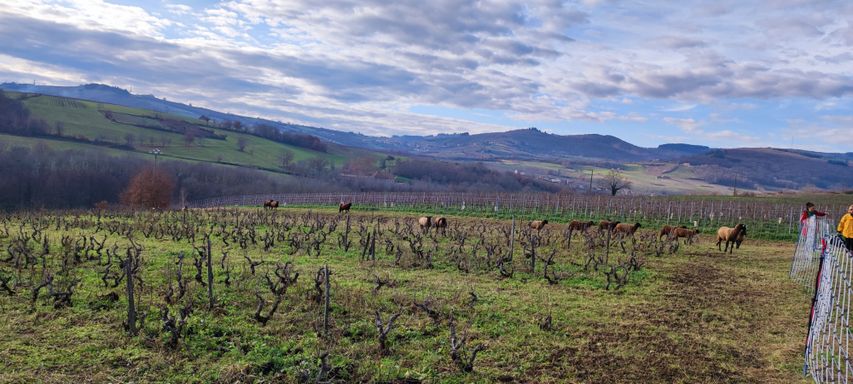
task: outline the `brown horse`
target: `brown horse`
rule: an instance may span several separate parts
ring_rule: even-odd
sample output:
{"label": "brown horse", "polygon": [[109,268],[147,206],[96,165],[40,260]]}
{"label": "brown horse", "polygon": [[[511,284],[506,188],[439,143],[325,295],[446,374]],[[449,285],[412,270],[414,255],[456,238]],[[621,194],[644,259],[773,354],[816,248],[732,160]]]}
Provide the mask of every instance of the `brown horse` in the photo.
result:
{"label": "brown horse", "polygon": [[[717,232],[717,240],[716,245],[718,245],[718,250],[722,250],[721,245],[723,240],[726,244],[724,252],[728,251],[730,255],[738,244],[738,236],[746,236],[747,229],[746,225],[739,223],[734,228],[724,227],[719,228]],[[731,250],[729,247],[731,243]]]}
{"label": "brown horse", "polygon": [[669,237],[673,229],[676,228],[668,225],[664,225],[660,230],[658,236],[658,240],[659,240],[665,236]]}
{"label": "brown horse", "polygon": [[570,232],[579,231],[584,232],[589,228],[595,225],[593,221],[582,222],[576,220],[572,220],[568,225],[567,230]]}
{"label": "brown horse", "polygon": [[548,220],[534,220],[529,223],[529,227],[538,231],[539,231],[544,228],[547,223],[548,225]]}
{"label": "brown horse", "polygon": [[[659,240],[665,236],[669,236],[672,235],[675,230],[678,229],[686,230],[688,228],[685,226],[676,227],[674,226],[664,225],[659,232],[658,236],[658,240]],[[685,237],[683,236],[678,236],[681,237]],[[684,233],[683,231],[680,232]]]}
{"label": "brown horse", "polygon": [[698,234],[698,230],[694,229],[689,229],[682,227],[673,228],[669,235],[677,239],[680,238],[685,238],[685,244],[692,244],[694,237]]}
{"label": "brown horse", "polygon": [[641,227],[640,223],[631,224],[625,223],[618,223],[613,227],[613,231],[616,235],[618,239],[620,245],[623,251],[625,251],[624,242],[625,238],[631,238],[633,242],[635,232]]}
{"label": "brown horse", "polygon": [[598,225],[599,231],[603,232],[606,231],[610,231],[612,232],[615,228],[621,222],[617,221],[601,220]]}
{"label": "brown horse", "polygon": [[439,217],[435,220],[434,225],[434,229],[435,227],[436,231],[440,231],[442,235],[446,234],[447,223],[447,219],[444,217]]}
{"label": "brown horse", "polygon": [[341,202],[339,205],[339,213],[346,211],[348,214],[352,205],[352,203],[351,202],[347,203]]}
{"label": "brown horse", "polygon": [[614,226],[613,230],[618,234],[633,237],[634,233],[641,227],[640,223],[631,224],[625,223],[618,223]]}
{"label": "brown horse", "polygon": [[274,209],[278,208],[279,204],[280,203],[276,200],[269,200],[264,203],[264,208],[267,209]]}

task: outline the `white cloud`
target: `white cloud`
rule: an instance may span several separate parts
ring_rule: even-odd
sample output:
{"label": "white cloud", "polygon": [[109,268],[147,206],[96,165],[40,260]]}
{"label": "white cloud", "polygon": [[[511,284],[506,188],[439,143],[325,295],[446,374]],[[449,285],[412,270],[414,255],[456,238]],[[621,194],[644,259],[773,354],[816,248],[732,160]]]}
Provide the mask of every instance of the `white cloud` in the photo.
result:
{"label": "white cloud", "polygon": [[171,20],[158,17],[151,14],[141,7],[114,4],[100,0],[69,0],[60,2],[54,1],[26,0],[17,0],[4,3],[0,10],[0,14],[2,13],[73,25],[79,28],[93,30],[111,30],[153,37],[162,37],[162,29],[173,24]]}
{"label": "white cloud", "polygon": [[187,15],[193,12],[193,8],[187,5],[183,4],[176,4],[166,3],[165,8],[172,13],[176,15]]}
{"label": "white cloud", "polygon": [[[788,101],[795,98],[815,99],[820,112],[853,94],[853,61],[849,60],[852,5],[842,1],[781,3],[751,2],[724,3],[690,2],[662,2],[641,7],[630,3],[592,0],[576,5],[553,0],[419,1],[348,0],[312,1],[227,0],[205,7],[165,2],[165,13],[180,20],[180,24],[141,7],[115,4],[102,0],[23,0],[5,3],[0,12],[8,27],[0,26],[0,64],[19,74],[24,61],[42,78],[55,80],[112,81],[168,97],[232,110],[368,132],[432,132],[511,128],[533,121],[567,122],[582,120],[602,123],[660,121],[659,112],[677,112],[679,117],[666,117],[661,121],[686,133],[703,136],[709,140],[749,139],[739,130],[711,132],[707,126],[730,118],[719,116],[701,123],[695,108],[700,105],[733,114],[761,107],[745,99]],[[497,111],[513,120],[497,125],[474,124],[470,121],[404,113],[414,105],[430,105],[463,110],[476,108]],[[605,111],[595,102],[605,100],[619,106]]]}
{"label": "white cloud", "polygon": [[682,112],[689,111],[697,107],[699,105],[695,104],[681,104],[683,105],[672,106],[674,107],[666,108],[662,109],[662,111],[667,112]]}
{"label": "white cloud", "polygon": [[679,127],[683,131],[687,133],[693,133],[700,132],[701,123],[697,121],[692,118],[678,118],[666,117],[662,120],[668,124],[674,125]]}

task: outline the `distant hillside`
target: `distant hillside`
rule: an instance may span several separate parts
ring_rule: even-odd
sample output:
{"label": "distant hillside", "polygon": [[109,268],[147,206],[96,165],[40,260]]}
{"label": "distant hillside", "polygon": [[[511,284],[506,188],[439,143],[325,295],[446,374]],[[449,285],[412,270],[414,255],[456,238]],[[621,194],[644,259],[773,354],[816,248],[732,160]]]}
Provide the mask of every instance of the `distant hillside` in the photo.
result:
{"label": "distant hillside", "polygon": [[712,149],[706,146],[685,144],[662,144],[657,147],[657,152],[660,158],[677,158],[694,155],[697,155],[709,152]]}
{"label": "distant hillside", "polygon": [[[156,146],[163,150],[163,155],[186,160],[229,164],[287,173],[292,171],[281,167],[282,150],[294,153],[293,163],[300,163],[300,174],[309,174],[310,169],[337,168],[351,181],[370,184],[377,177],[391,180],[395,161],[379,160],[389,154],[446,160],[466,163],[483,162],[499,169],[560,186],[588,185],[587,176],[593,168],[603,171],[614,168],[621,168],[641,191],[651,193],[717,193],[720,186],[735,186],[752,190],[809,189],[850,189],[853,185],[850,173],[853,153],[824,153],[805,150],[744,148],[724,150],[689,144],[664,144],[654,148],[642,148],[607,134],[556,135],[533,128],[478,134],[442,134],[430,136],[406,136],[378,137],[235,115],[160,99],[150,95],[135,95],[123,89],[99,84],[65,87],[4,83],[0,89],[26,92],[20,97],[36,118],[53,130],[62,130],[61,146],[97,145],[106,150],[129,150],[143,155]],[[222,129],[224,122],[238,122],[243,128],[263,126],[267,133],[286,132],[318,138],[331,149],[318,151],[290,146],[240,131]],[[185,143],[188,133],[195,137],[191,143]],[[440,179],[439,175],[431,175],[423,181]],[[7,137],[8,142],[21,142],[20,138]],[[453,169],[454,173],[465,174],[468,170]],[[202,115],[213,120],[201,121]],[[404,177],[396,181],[410,182]]]}
{"label": "distant hillside", "polygon": [[146,154],[155,148],[159,149],[161,157],[241,166],[283,173],[292,173],[292,168],[282,168],[281,157],[284,152],[290,153],[292,166],[314,164],[320,159],[326,167],[343,165],[348,157],[370,154],[363,151],[353,151],[346,148],[334,147],[326,151],[319,151],[273,141],[246,133],[222,129],[209,125],[203,121],[178,115],[148,110],[62,97],[8,92],[7,97],[20,100],[32,118],[43,123],[47,127],[38,136],[57,141],[59,146],[66,147],[80,146],[108,148]]}
{"label": "distant hillside", "polygon": [[263,124],[273,126],[286,131],[309,134],[331,142],[346,146],[370,149],[393,150],[394,146],[383,139],[350,132],[345,132],[327,129],[279,122],[270,120],[237,115],[160,99],[152,95],[136,95],[120,88],[99,84],[89,84],[77,86],[53,86],[11,83],[1,83],[0,89],[10,91],[32,93],[81,99],[113,104],[134,108],[179,115],[193,119],[203,116],[219,121],[238,121],[245,125],[250,126]]}
{"label": "distant hillside", "polygon": [[265,124],[287,131],[312,135],[327,141],[345,146],[390,152],[418,154],[442,158],[463,160],[530,159],[551,161],[575,157],[618,162],[648,160],[663,160],[693,154],[701,147],[678,144],[656,148],[641,148],[612,136],[592,134],[588,135],[554,135],[535,130],[520,130],[469,135],[465,134],[453,135],[374,137],[361,134],[241,116],[159,99],[152,95],[135,95],[123,89],[100,84],[89,84],[77,86],[52,86],[12,83],[2,83],[0,89],[60,96],[89,100],[197,118],[203,115],[218,121],[238,121],[247,126]]}
{"label": "distant hillside", "polygon": [[812,152],[767,148],[739,148],[737,149],[717,149],[700,155],[689,157],[683,160],[693,166],[695,173],[704,179],[721,185],[741,186],[746,188],[785,189],[816,188],[821,189],[847,189],[853,186],[853,167],[848,160],[840,159],[837,154],[820,154]]}
{"label": "distant hillside", "polygon": [[580,158],[628,161],[650,160],[656,157],[656,151],[638,147],[612,136],[594,134],[565,136],[546,133],[534,128],[497,133],[441,135],[424,137],[412,136],[395,137],[391,139],[410,152],[445,158],[477,160],[509,159],[526,160],[544,160],[559,161],[568,158]]}
{"label": "distant hillside", "polygon": [[425,168],[425,159],[414,159],[328,143],[314,136],[287,131],[263,124],[248,127],[230,120],[217,122],[169,113],[67,97],[7,91],[0,91],[0,173],[4,182],[0,182],[0,211],[41,207],[61,208],[90,207],[97,202],[117,203],[123,189],[136,172],[156,164],[176,184],[171,202],[237,194],[296,192],[397,191],[438,191],[479,192],[558,191],[565,187],[522,175],[487,169],[478,164],[433,161]]}

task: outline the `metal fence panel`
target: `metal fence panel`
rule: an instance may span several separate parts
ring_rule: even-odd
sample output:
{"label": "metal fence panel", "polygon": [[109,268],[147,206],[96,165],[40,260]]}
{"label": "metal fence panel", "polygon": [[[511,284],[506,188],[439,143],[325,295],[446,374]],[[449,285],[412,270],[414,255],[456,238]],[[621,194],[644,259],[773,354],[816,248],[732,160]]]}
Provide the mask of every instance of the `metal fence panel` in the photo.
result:
{"label": "metal fence panel", "polygon": [[[818,266],[812,276],[815,282],[815,290],[804,356],[804,374],[811,376],[816,383],[849,383],[853,374],[849,353],[849,345],[851,329],[850,322],[851,296],[853,298],[853,255],[845,246],[841,238],[832,234],[830,225],[818,226],[812,219],[814,228],[806,224],[800,238],[806,237],[798,243],[798,251],[805,249],[803,256],[795,256],[795,264],[799,258],[799,266],[806,265],[806,257],[814,255],[812,248],[819,247],[821,251]],[[797,278],[806,275],[808,268],[797,267],[801,272],[795,275],[792,267],[792,277]],[[816,238],[815,245],[811,245],[809,238]],[[817,234],[823,235],[817,239]]]}

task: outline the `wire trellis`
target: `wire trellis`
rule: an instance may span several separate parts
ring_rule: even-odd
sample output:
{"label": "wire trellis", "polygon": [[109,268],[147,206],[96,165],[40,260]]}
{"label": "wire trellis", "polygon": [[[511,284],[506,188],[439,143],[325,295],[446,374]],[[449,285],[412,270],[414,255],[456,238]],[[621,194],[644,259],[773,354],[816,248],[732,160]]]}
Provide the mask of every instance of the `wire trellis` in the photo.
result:
{"label": "wire trellis", "polygon": [[830,222],[826,219],[813,216],[800,224],[799,234],[797,246],[795,250],[790,273],[790,277],[801,285],[810,292],[813,292],[816,274],[818,268],[822,250],[823,249],[821,239],[830,233]]}
{"label": "wire trellis", "polygon": [[[825,227],[818,227],[816,231],[823,231],[823,236],[819,237],[820,259],[815,277],[815,291],[805,348],[803,373],[812,377],[816,383],[849,383],[853,374],[849,353],[850,334],[852,330],[850,324],[851,299],[853,295],[853,256],[846,248],[841,238],[830,233],[830,228],[827,224]],[[808,230],[803,232],[805,236],[811,236]]]}

